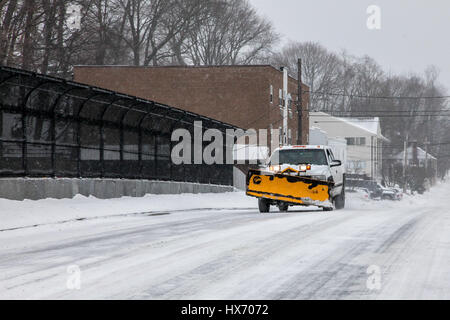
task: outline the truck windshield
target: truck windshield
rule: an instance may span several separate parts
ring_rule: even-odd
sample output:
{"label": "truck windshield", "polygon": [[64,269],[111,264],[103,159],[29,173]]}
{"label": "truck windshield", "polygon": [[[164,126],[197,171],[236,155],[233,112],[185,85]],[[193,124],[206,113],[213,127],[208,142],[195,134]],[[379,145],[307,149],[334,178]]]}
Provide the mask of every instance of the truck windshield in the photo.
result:
{"label": "truck windshield", "polygon": [[291,149],[289,150],[281,150],[275,151],[270,160],[270,165],[287,164],[297,165],[302,164],[323,165],[327,165],[327,161],[325,153],[323,149]]}

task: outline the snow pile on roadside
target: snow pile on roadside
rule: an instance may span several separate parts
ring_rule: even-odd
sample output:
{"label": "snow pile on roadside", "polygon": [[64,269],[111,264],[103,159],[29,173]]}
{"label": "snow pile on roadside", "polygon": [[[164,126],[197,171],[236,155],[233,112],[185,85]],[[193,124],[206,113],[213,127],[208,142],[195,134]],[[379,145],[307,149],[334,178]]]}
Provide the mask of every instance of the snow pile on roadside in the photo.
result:
{"label": "snow pile on roadside", "polygon": [[[160,195],[149,195],[139,198],[127,197],[103,200],[93,197],[86,197],[78,195],[72,199],[47,199],[35,201],[30,200],[18,201],[0,199],[0,230],[18,228],[22,227],[91,218],[122,215],[146,212],[173,211],[201,209],[253,209],[257,212],[257,202],[255,198],[247,197],[243,191],[238,192],[199,194]],[[403,201],[380,201],[366,200],[356,194],[347,193],[346,210],[353,211],[367,210],[371,211],[410,207],[413,209],[419,206],[429,206],[433,204],[433,199],[444,198],[450,195],[448,182],[439,182],[432,190],[420,195],[405,195]]]}
{"label": "snow pile on roadside", "polygon": [[126,197],[104,200],[93,197],[86,197],[78,195],[71,199],[46,199],[34,201],[30,200],[18,201],[0,199],[0,230],[29,226],[67,221],[86,218],[101,217],[146,212],[153,212],[173,210],[210,209],[257,208],[257,203],[255,199],[245,196],[244,192],[229,192],[227,193],[189,194],[165,195],[148,195],[138,198],[130,197]]}
{"label": "snow pile on roadside", "polygon": [[435,199],[446,198],[450,196],[450,181],[448,178],[447,180],[439,182],[429,190],[422,194],[408,195],[409,194],[404,195],[403,200],[406,203],[410,205],[420,205],[429,206],[435,204]]}
{"label": "snow pile on roadside", "polygon": [[357,193],[346,193],[346,205],[345,209],[350,210],[358,210],[365,209],[369,210],[390,209],[410,207],[413,209],[416,207],[429,207],[436,203],[436,199],[445,198],[450,196],[450,180],[449,180],[439,182],[429,190],[421,194],[417,193],[413,195],[409,194],[403,194],[403,198],[399,201],[385,200],[374,200],[364,199],[362,195]]}

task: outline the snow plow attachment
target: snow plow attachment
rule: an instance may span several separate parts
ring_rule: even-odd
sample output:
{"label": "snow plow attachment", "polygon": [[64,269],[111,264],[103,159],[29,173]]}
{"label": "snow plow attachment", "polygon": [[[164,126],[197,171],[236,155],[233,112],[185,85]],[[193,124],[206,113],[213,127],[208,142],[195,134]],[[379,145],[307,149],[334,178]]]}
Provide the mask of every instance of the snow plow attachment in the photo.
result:
{"label": "snow plow attachment", "polygon": [[247,183],[246,194],[252,197],[269,199],[275,202],[284,202],[299,205],[313,205],[328,208],[332,206],[330,191],[334,184],[333,182],[318,180],[302,176],[279,173],[275,173],[265,172],[261,170],[249,170],[246,181]]}

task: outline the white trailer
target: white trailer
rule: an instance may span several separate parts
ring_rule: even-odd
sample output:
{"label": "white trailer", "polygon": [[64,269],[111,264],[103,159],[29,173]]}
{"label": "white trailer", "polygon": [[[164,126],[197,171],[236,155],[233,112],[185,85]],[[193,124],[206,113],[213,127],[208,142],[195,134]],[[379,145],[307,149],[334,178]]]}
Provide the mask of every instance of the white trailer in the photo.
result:
{"label": "white trailer", "polygon": [[342,166],[344,173],[347,167],[347,143],[346,139],[338,137],[329,137],[326,131],[316,127],[311,127],[309,133],[309,145],[321,145],[328,146],[332,149],[333,153],[337,159],[341,160]]}

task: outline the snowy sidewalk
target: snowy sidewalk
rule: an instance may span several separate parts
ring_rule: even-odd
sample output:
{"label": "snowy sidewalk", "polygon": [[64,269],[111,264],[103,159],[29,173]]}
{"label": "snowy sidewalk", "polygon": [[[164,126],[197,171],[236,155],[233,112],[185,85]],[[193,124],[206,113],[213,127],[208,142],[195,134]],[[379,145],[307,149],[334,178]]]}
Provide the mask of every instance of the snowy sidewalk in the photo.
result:
{"label": "snowy sidewalk", "polygon": [[[200,209],[257,209],[257,202],[255,198],[247,197],[244,192],[230,192],[226,193],[196,194],[161,195],[154,195],[150,194],[143,197],[126,197],[106,200],[78,195],[72,199],[47,199],[34,201],[30,200],[18,201],[0,199],[0,231],[4,230],[70,221],[122,215],[137,214],[145,212],[178,211]],[[350,210],[369,209],[384,209],[407,206],[423,205],[425,195],[407,196],[400,202],[386,201],[372,201],[364,202],[348,192],[346,209]],[[434,192],[446,192],[446,184],[439,184],[434,188]]]}
{"label": "snowy sidewalk", "polygon": [[72,199],[47,199],[34,201],[30,200],[18,201],[0,199],[0,230],[10,229],[69,221],[102,217],[132,214],[146,212],[174,211],[200,209],[233,209],[258,208],[255,198],[246,197],[243,192],[230,192],[228,193],[194,194],[158,195],[149,194],[144,197],[126,197],[106,200],[78,195]]}

